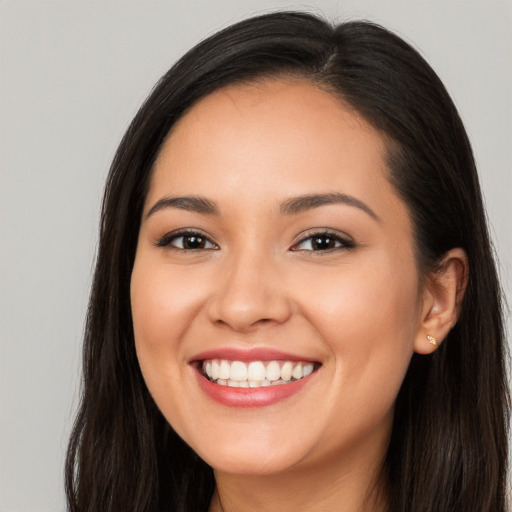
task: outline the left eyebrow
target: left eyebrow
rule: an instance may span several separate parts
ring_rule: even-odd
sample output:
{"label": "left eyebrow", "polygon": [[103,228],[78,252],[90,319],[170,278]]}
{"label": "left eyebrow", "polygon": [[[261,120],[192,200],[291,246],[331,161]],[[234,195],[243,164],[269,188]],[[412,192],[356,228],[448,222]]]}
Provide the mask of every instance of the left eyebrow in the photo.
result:
{"label": "left eyebrow", "polygon": [[352,196],[340,193],[328,193],[324,194],[306,195],[288,199],[281,204],[280,210],[282,215],[291,215],[300,213],[308,210],[326,205],[339,204],[343,204],[358,208],[363,211],[375,220],[380,222],[381,219],[378,216],[370,207],[360,200]]}

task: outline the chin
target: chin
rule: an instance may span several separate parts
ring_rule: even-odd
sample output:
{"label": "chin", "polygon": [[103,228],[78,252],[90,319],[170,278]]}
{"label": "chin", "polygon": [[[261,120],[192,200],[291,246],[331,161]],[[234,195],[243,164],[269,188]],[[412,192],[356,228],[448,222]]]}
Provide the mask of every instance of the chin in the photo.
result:
{"label": "chin", "polygon": [[265,476],[285,472],[296,466],[306,455],[305,451],[303,446],[283,446],[282,442],[271,441],[260,443],[255,438],[247,438],[245,443],[238,443],[228,439],[224,444],[217,443],[204,449],[195,449],[196,453],[216,471],[224,473],[252,476]]}
{"label": "chin", "polygon": [[269,454],[265,458],[260,454],[249,455],[242,457],[240,455],[223,453],[220,457],[213,456],[210,461],[206,460],[213,468],[217,472],[247,476],[269,476],[284,473],[294,467],[297,462],[294,457],[285,457],[281,456],[277,458]]}

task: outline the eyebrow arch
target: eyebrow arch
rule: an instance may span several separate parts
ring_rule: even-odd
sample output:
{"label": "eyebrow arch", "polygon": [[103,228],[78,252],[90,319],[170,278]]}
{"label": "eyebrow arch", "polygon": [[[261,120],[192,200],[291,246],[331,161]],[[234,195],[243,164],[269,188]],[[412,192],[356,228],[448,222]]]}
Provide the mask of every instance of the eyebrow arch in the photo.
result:
{"label": "eyebrow arch", "polygon": [[[291,215],[300,213],[304,211],[326,205],[339,204],[344,204],[358,208],[366,213],[375,220],[380,221],[380,219],[374,211],[363,202],[352,196],[340,193],[327,193],[325,194],[306,195],[288,199],[281,204],[280,210],[282,215]],[[174,208],[181,209],[207,215],[218,215],[219,211],[215,202],[202,197],[192,196],[185,196],[181,197],[164,197],[156,202],[151,208],[145,217],[148,218],[156,212],[166,208]]]}
{"label": "eyebrow arch", "polygon": [[305,195],[289,199],[282,203],[281,208],[281,214],[286,215],[291,215],[300,213],[304,211],[326,205],[339,204],[344,204],[358,208],[366,213],[376,221],[380,221],[380,219],[376,213],[368,206],[363,202],[352,196],[340,193],[327,193],[325,194]]}
{"label": "eyebrow arch", "polygon": [[207,215],[218,215],[219,211],[215,203],[205,198],[193,196],[186,196],[182,197],[164,197],[156,202],[151,208],[147,214],[146,219],[158,211],[167,208],[174,208],[181,209]]}

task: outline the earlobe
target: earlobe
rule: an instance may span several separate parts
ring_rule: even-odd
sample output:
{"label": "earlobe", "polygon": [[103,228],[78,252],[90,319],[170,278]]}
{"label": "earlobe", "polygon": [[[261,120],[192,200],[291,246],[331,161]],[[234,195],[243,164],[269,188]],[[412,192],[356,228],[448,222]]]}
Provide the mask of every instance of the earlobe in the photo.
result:
{"label": "earlobe", "polygon": [[447,252],[438,268],[426,280],[423,292],[422,310],[414,347],[415,353],[429,354],[435,351],[456,323],[458,319],[463,298],[467,284],[468,268],[467,256],[464,250],[460,248],[454,248]]}

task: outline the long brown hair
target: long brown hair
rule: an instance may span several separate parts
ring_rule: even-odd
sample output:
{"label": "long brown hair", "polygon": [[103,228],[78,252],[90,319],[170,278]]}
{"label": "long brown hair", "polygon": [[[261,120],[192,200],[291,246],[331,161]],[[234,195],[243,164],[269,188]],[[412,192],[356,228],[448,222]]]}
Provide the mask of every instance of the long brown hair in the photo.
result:
{"label": "long brown hair", "polygon": [[417,52],[396,35],[375,24],[360,21],[332,25],[307,13],[281,12],[248,19],[211,36],[187,53],[158,83],[130,125],[117,152],[108,177],[102,211],[99,249],[88,314],[84,344],[82,401],[69,445],[66,469],[66,486],[70,511],[206,511],[214,488],[213,471],[177,436],[158,411],[145,386],[135,355],[129,295],[129,288],[143,203],[155,156],[171,127],[198,99],[227,84],[266,77],[286,75],[306,78],[344,99],[389,140],[388,159],[392,183],[408,206],[413,220],[419,268],[427,274],[449,249],[460,246],[468,253],[469,279],[460,319],[438,350],[431,356],[414,355],[397,399],[393,432],[384,469],[391,489],[390,512],[496,512],[505,510],[508,408],[501,297],[471,145],[455,107],[437,75]]}

